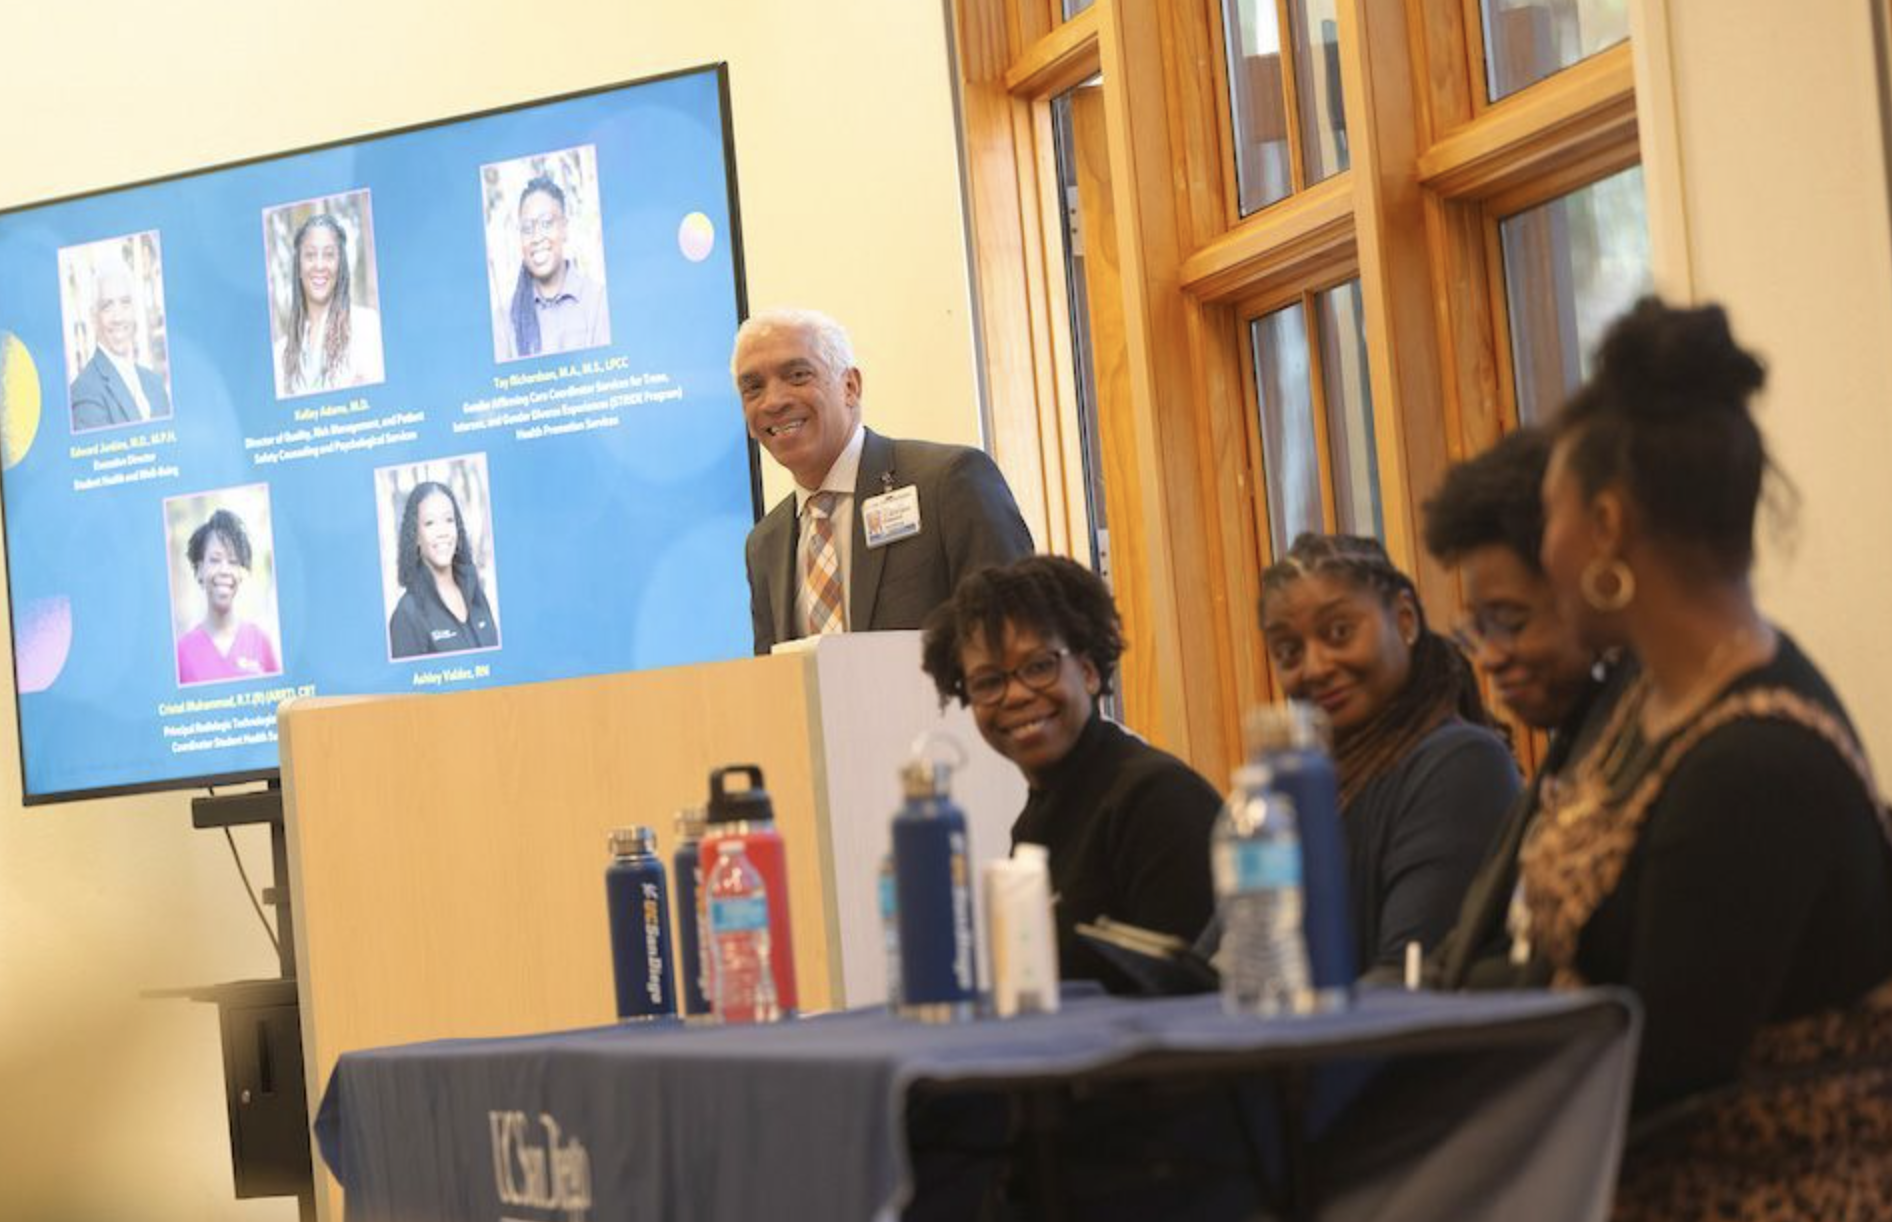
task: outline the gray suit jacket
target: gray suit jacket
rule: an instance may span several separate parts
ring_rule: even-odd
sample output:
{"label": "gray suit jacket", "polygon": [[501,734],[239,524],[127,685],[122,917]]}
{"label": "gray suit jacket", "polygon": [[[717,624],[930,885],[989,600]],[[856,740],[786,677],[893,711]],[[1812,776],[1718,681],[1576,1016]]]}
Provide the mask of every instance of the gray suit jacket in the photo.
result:
{"label": "gray suit jacket", "polygon": [[[103,350],[99,348],[70,386],[71,431],[75,433],[134,422],[139,419],[133,394]],[[153,421],[171,416],[171,406],[163,379],[155,372],[142,366],[136,366]]]}
{"label": "gray suit jacket", "polygon": [[[978,449],[926,442],[890,440],[866,430],[855,489],[848,622],[852,632],[918,628],[932,610],[947,600],[965,573],[1027,556],[1033,551],[1032,540],[1004,478],[990,458]],[[775,643],[803,635],[795,621],[798,518],[793,493],[776,505],[750,533],[745,546],[756,654],[766,654]],[[894,488],[918,487],[921,533],[871,550],[866,545],[861,502],[886,490],[888,476]]]}

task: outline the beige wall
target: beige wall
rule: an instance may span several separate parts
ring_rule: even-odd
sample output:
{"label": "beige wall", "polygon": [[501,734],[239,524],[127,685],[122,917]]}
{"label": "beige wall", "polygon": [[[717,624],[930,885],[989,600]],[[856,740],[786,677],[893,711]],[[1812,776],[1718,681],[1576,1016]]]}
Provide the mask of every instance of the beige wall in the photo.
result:
{"label": "beige wall", "polygon": [[1822,0],[1816,5],[1783,5],[1771,0],[1645,0],[1639,15],[1638,87],[1643,93],[1655,256],[1666,291],[1725,302],[1740,337],[1767,360],[1770,385],[1759,414],[1778,463],[1800,492],[1800,508],[1789,532],[1763,530],[1759,590],[1763,605],[1815,656],[1847,701],[1882,775],[1892,766],[1892,635],[1884,630],[1892,597],[1892,280],[1892,228],[1874,59],[1873,0]]}
{"label": "beige wall", "polygon": [[[0,207],[721,59],[730,61],[750,302],[819,305],[852,324],[866,376],[868,421],[890,433],[972,442],[979,436],[944,20],[939,5],[921,0],[586,0],[551,6],[489,0],[335,0],[315,8],[226,0],[159,6],[113,0],[87,5],[9,4],[4,22],[5,71],[0,73]],[[94,1214],[149,1219],[290,1219],[287,1203],[232,1201],[214,1016],[201,1006],[132,1001],[135,989],[271,974],[273,955],[250,913],[221,837],[190,830],[186,798],[173,795],[22,812],[14,751],[0,747],[0,1100],[0,1220],[50,1214],[27,1203],[35,1184],[70,1217],[98,1198],[137,1202]],[[262,840],[243,837],[253,876],[268,872]],[[0,701],[0,742],[15,742],[11,701]],[[769,470],[770,499],[787,489],[779,470]]]}

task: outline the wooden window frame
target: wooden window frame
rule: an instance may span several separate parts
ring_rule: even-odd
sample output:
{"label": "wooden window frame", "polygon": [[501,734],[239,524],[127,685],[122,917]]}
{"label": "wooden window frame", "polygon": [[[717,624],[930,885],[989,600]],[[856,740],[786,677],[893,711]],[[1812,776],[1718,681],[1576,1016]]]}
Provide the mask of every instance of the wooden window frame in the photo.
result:
{"label": "wooden window frame", "polygon": [[1438,301],[1437,327],[1446,356],[1445,415],[1456,461],[1484,450],[1519,422],[1499,231],[1500,220],[1639,164],[1640,150],[1630,46],[1624,42],[1513,94],[1436,141],[1418,161],[1420,182],[1425,192],[1436,282],[1451,290]]}
{"label": "wooden window frame", "polygon": [[[1497,220],[1641,161],[1629,45],[1613,47],[1494,103],[1487,101],[1478,0],[1335,0],[1351,168],[1308,186],[1299,112],[1295,24],[1285,0],[1273,0],[1283,36],[1283,84],[1294,194],[1240,217],[1223,11],[1218,0],[1102,0],[1066,23],[1056,0],[951,0],[958,42],[975,288],[995,451],[1034,523],[1062,514],[1039,542],[1067,552],[1078,532],[1067,442],[1054,423],[1074,393],[1048,101],[1101,70],[1124,340],[1121,406],[1102,425],[1113,570],[1126,620],[1125,713],[1130,724],[1216,778],[1238,759],[1241,710],[1274,695],[1256,616],[1260,570],[1271,558],[1247,324],[1258,302],[1302,299],[1318,325],[1309,295],[1359,276],[1382,512],[1388,552],[1414,575],[1438,623],[1459,613],[1459,583],[1417,546],[1418,505],[1450,464],[1489,444],[1516,419]],[[1324,511],[1332,522],[1331,453],[1322,451]],[[1316,386],[1318,428],[1326,435],[1325,386]]]}

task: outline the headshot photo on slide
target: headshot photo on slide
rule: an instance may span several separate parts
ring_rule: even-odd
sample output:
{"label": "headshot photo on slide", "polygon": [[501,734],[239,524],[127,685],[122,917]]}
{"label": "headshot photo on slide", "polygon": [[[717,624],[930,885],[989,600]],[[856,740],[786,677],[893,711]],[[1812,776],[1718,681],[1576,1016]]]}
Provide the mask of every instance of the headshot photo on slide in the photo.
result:
{"label": "headshot photo on slide", "polygon": [[485,224],[488,274],[496,360],[504,362],[609,345],[611,332],[604,263],[595,148],[585,145],[486,165],[481,168],[481,201]]}
{"label": "headshot photo on slide", "polygon": [[58,259],[71,429],[76,434],[170,420],[173,413],[159,232],[153,230],[60,249]]}
{"label": "headshot photo on slide", "polygon": [[484,453],[387,466],[375,472],[374,478],[389,662],[399,662],[436,655],[492,650],[499,648],[498,583],[493,536],[492,493]]}
{"label": "headshot photo on slide", "polygon": [[381,383],[385,376],[371,200],[366,189],[268,207],[262,215],[270,313],[271,361],[278,400]]}
{"label": "headshot photo on slide", "polygon": [[172,623],[177,681],[180,687],[258,678],[281,674],[280,622],[269,486],[261,483],[171,497],[163,502],[164,532],[169,560]]}

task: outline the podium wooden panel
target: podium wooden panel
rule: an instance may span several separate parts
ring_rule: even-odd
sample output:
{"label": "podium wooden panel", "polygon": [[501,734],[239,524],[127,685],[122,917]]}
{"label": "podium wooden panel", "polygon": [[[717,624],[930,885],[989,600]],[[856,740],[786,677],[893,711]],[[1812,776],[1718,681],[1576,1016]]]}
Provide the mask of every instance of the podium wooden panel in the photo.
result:
{"label": "podium wooden panel", "polygon": [[[968,750],[953,791],[970,816],[975,857],[1002,857],[1025,790],[1017,771],[982,744],[964,710],[942,711],[919,665],[918,633],[832,636],[799,653],[597,678],[432,695],[292,701],[280,714],[280,739],[301,1021],[310,1101],[318,1101],[339,1054],[353,1049],[444,1037],[503,1035],[609,1023],[614,1005],[602,880],[610,828],[641,823],[655,826],[668,858],[676,809],[705,801],[709,769],[730,762],[762,766],[788,852],[799,994],[805,1011],[878,1001],[884,996],[884,959],[875,892],[876,870],[899,797],[897,772],[916,734],[942,726]],[[340,1192],[318,1159],[318,1215],[340,1219]]]}

